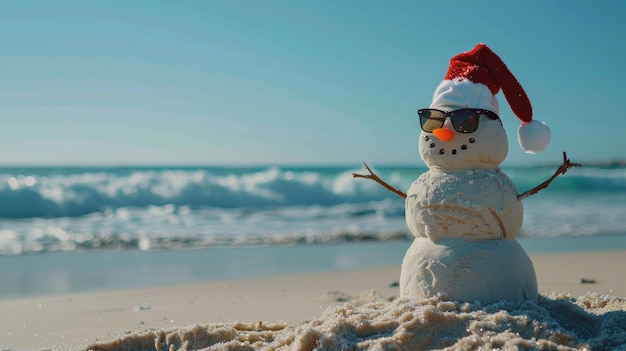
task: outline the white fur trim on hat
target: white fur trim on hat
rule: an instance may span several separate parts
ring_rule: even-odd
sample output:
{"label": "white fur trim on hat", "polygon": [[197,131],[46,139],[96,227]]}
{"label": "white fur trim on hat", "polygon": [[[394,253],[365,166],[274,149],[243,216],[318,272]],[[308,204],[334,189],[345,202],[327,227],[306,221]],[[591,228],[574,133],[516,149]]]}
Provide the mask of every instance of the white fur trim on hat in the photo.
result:
{"label": "white fur trim on hat", "polygon": [[543,151],[546,148],[550,141],[551,133],[549,127],[543,122],[536,120],[532,120],[530,123],[523,122],[518,129],[518,141],[521,147],[526,153],[533,154]]}
{"label": "white fur trim on hat", "polygon": [[434,93],[432,102],[429,108],[472,108],[485,109],[499,114],[499,106],[498,102],[487,86],[480,83],[476,83],[464,78],[453,78],[455,79],[442,81],[436,89]]}

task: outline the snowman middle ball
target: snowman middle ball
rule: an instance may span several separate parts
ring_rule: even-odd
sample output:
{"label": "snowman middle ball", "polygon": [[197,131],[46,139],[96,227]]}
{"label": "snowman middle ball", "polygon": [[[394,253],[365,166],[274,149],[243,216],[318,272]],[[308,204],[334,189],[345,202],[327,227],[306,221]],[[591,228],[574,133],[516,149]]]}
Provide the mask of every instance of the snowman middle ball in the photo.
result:
{"label": "snowman middle ball", "polygon": [[521,229],[523,220],[523,205],[517,198],[516,188],[509,178],[499,170],[481,169],[474,169],[452,173],[430,170],[421,175],[409,188],[405,204],[406,222],[411,232],[416,238],[426,237],[434,242],[446,238],[461,238],[472,241],[509,238],[513,239]]}

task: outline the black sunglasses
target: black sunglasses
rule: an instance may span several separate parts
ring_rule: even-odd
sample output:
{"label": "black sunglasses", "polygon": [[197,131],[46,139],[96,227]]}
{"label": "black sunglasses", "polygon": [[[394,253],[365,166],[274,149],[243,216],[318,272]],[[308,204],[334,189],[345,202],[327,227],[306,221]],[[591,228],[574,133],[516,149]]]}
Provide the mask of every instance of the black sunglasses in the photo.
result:
{"label": "black sunglasses", "polygon": [[430,133],[439,128],[443,127],[446,118],[449,117],[455,130],[460,133],[472,133],[478,128],[480,116],[483,115],[493,120],[499,120],[499,116],[495,113],[489,110],[468,108],[450,111],[448,112],[436,109],[419,109],[418,114],[420,118],[420,124],[423,131]]}

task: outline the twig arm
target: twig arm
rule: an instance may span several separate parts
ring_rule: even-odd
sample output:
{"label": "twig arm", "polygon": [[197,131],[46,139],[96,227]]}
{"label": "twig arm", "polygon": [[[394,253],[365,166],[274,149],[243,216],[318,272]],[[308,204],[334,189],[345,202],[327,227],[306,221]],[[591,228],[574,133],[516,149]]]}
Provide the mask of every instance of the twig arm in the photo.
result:
{"label": "twig arm", "polygon": [[553,180],[558,176],[562,174],[565,174],[568,169],[572,167],[579,167],[582,165],[579,163],[572,163],[568,158],[565,151],[563,154],[563,163],[555,172],[549,179],[535,187],[519,195],[517,199],[522,200],[530,196],[535,194],[544,189],[548,187]]}
{"label": "twig arm", "polygon": [[407,195],[405,193],[390,185],[378,177],[365,162],[364,165],[365,169],[370,173],[365,175],[354,173],[353,172],[353,177],[356,178],[361,178],[370,179],[375,181],[384,187],[388,190],[396,194],[404,199],[406,199]]}

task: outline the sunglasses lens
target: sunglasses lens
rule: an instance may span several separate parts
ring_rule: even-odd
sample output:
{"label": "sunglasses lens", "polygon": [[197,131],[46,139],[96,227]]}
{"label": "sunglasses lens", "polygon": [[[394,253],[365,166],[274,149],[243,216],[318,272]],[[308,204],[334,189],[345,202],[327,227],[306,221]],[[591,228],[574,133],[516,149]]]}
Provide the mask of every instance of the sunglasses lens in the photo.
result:
{"label": "sunglasses lens", "polygon": [[430,133],[436,129],[440,128],[444,125],[445,117],[441,111],[425,109],[423,110],[419,110],[418,112],[420,119],[420,123],[423,130]]}
{"label": "sunglasses lens", "polygon": [[475,132],[479,124],[480,115],[477,111],[469,110],[457,110],[451,119],[454,127],[457,132],[462,133],[470,133]]}

